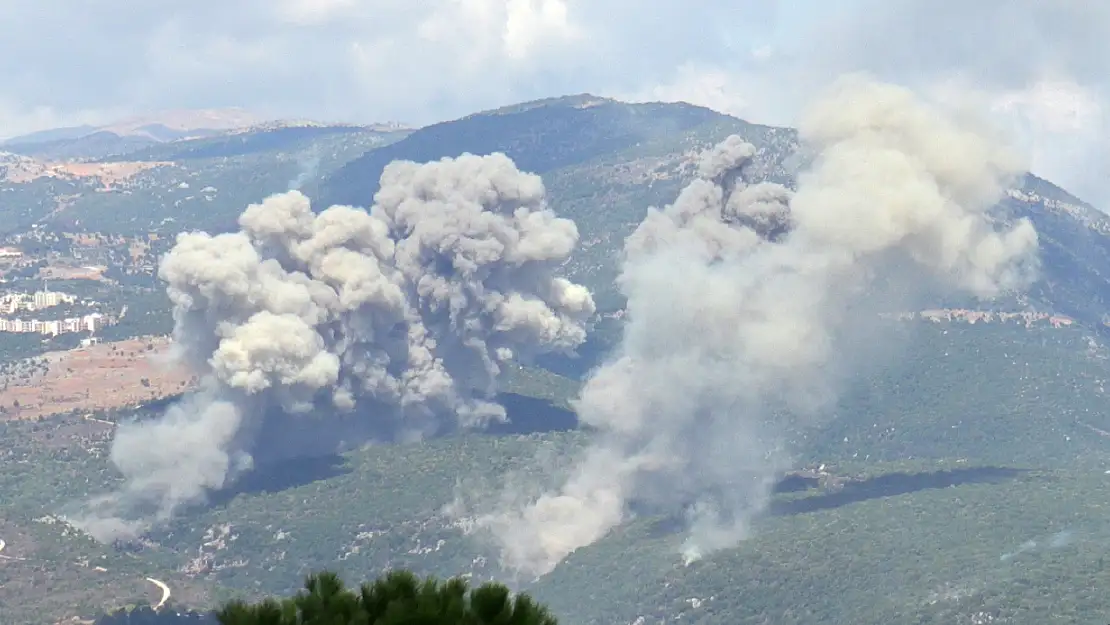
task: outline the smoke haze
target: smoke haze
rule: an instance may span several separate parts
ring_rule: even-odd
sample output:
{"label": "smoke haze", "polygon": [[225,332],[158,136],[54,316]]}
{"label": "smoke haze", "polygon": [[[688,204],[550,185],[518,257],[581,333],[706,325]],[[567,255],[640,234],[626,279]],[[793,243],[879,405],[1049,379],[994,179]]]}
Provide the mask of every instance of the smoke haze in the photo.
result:
{"label": "smoke haze", "polygon": [[240,231],[226,234],[182,233],[159,267],[173,305],[179,356],[202,376],[199,387],[158,419],[119,426],[110,457],[127,481],[119,491],[89,501],[71,521],[101,541],[134,537],[259,463],[377,440],[411,439],[505,419],[505,410],[493,400],[501,362],[549,351],[571,351],[583,341],[595,306],[588,290],[552,274],[577,245],[578,233],[574,222],[556,217],[544,204],[545,189],[539,176],[520,172],[506,155],[467,156],[422,165],[398,161],[386,167],[371,210],[336,205],[314,215],[307,197],[294,190],[248,207],[239,218]]}
{"label": "smoke haze", "polygon": [[[744,173],[756,149],[733,135],[703,155],[695,178],[669,207],[652,210],[626,242],[619,285],[627,300],[627,324],[616,355],[588,379],[576,406],[581,421],[600,431],[560,486],[539,495],[507,491],[501,504],[475,521],[498,541],[503,565],[525,575],[543,575],[574,550],[597,541],[629,516],[630,503],[643,502],[688,516],[688,536],[682,551],[688,562],[743,539],[752,516],[765,507],[773,482],[792,462],[782,440],[787,417],[812,422],[830,409],[840,380],[854,370],[855,342],[868,336],[859,319],[871,319],[893,292],[878,285],[885,279],[912,291],[917,282],[901,278],[915,274],[955,291],[986,298],[1029,285],[1038,268],[1036,231],[1024,220],[1003,228],[987,215],[1022,166],[1009,152],[965,119],[950,118],[902,88],[855,76],[838,81],[805,115],[798,131],[811,161],[798,176],[796,192],[771,183],[753,184]],[[901,266],[913,273],[891,273]]]}
{"label": "smoke haze", "polygon": [[301,190],[305,184],[316,177],[319,171],[321,159],[317,151],[313,150],[310,154],[300,156],[297,160],[297,175],[288,182],[288,191]]}

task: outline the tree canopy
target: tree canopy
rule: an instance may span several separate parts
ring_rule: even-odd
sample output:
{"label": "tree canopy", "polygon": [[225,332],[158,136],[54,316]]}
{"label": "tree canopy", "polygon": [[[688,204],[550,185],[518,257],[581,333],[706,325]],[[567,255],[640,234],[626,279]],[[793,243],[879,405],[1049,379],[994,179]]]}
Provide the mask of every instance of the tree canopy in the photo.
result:
{"label": "tree canopy", "polygon": [[464,579],[456,578],[443,582],[432,577],[422,580],[409,571],[393,571],[371,583],[364,583],[357,590],[347,588],[336,573],[324,572],[308,576],[304,589],[295,596],[284,600],[268,599],[253,604],[240,601],[231,602],[216,612],[216,618],[221,625],[557,625],[557,621],[545,607],[523,594],[514,596],[505,585],[490,582],[472,589]]}

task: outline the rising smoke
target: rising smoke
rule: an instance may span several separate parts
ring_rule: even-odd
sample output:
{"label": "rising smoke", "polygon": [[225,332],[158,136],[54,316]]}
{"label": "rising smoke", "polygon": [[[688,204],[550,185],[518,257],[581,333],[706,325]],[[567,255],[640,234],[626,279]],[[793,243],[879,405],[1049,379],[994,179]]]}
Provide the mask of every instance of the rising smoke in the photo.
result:
{"label": "rising smoke", "polygon": [[311,151],[310,153],[299,156],[297,160],[297,174],[288,183],[287,190],[301,190],[305,184],[317,177],[321,162],[320,154],[316,151]]}
{"label": "rising smoke", "polygon": [[199,387],[158,419],[120,425],[110,455],[126,480],[121,490],[91,501],[72,521],[101,541],[133,537],[260,463],[376,440],[414,439],[459,427],[480,426],[507,416],[494,399],[501,363],[549,351],[570,351],[583,342],[595,306],[588,290],[552,274],[568,258],[578,239],[576,225],[546,209],[541,178],[519,171],[506,155],[467,156],[422,165],[399,161],[386,166],[371,210],[336,205],[314,215],[307,197],[296,190],[272,196],[241,213],[238,232],[213,236],[202,232],[182,233],[159,267],[174,306],[176,343],[185,362],[202,375]]}
{"label": "rising smoke", "polygon": [[581,421],[601,431],[559,487],[540,494],[506,493],[502,505],[476,519],[500,544],[503,565],[524,574],[543,575],[575,549],[594,543],[629,516],[631,504],[643,501],[688,515],[689,532],[683,550],[687,562],[743,539],[751,518],[766,505],[774,480],[792,461],[782,444],[785,416],[813,420],[828,412],[840,380],[854,368],[850,354],[885,295],[877,285],[899,266],[950,289],[986,298],[1026,286],[1037,272],[1037,234],[1026,220],[998,230],[987,214],[1020,168],[1007,151],[961,121],[950,119],[901,88],[851,76],[839,82],[802,118],[800,140],[813,159],[798,176],[796,192],[772,183],[752,184],[744,175],[756,148],[732,136],[702,156],[696,177],[669,207],[652,210],[626,242],[619,285],[627,299],[627,324],[617,354],[590,377],[576,405]]}

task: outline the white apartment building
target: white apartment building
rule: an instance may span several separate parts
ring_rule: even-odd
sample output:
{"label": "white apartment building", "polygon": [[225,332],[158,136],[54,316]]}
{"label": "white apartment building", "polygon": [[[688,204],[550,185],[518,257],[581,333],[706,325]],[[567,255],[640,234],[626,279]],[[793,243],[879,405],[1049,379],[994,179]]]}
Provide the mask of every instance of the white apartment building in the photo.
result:
{"label": "white apartment building", "polygon": [[34,293],[32,298],[34,303],[34,307],[38,309],[55,306],[59,305],[63,301],[63,294],[55,292],[45,291],[39,291]]}
{"label": "white apartment building", "polygon": [[32,294],[20,293],[8,293],[0,296],[0,312],[11,314],[20,309],[34,310],[52,307],[62,304],[71,304],[77,301],[75,296],[65,293],[43,290]]}
{"label": "white apartment building", "polygon": [[[0,317],[0,332],[36,333],[54,336],[65,333],[82,332],[94,332],[108,324],[109,318],[99,313],[91,313],[84,316],[50,320],[30,319],[15,319]],[[34,293],[6,293],[0,296],[0,314],[12,314],[19,310],[39,310],[65,304],[74,304],[78,297],[67,293],[55,292],[45,288]]]}
{"label": "white apartment building", "polygon": [[27,333],[35,333],[54,336],[65,333],[81,332],[85,331],[94,332],[108,325],[109,318],[100,313],[92,313],[79,317],[74,317],[58,320],[42,320],[36,319],[28,320],[0,318],[0,332]]}

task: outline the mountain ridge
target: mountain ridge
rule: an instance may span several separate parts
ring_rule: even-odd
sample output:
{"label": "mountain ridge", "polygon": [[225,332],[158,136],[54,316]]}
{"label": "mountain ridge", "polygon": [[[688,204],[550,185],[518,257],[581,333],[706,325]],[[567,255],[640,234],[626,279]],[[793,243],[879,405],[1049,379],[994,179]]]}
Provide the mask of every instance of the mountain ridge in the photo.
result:
{"label": "mountain ridge", "polygon": [[[584,236],[567,272],[601,293],[601,303],[607,310],[621,307],[610,288],[617,275],[613,259],[621,240],[645,214],[647,207],[668,204],[692,176],[695,154],[731,134],[738,134],[757,147],[752,169],[754,178],[792,185],[799,157],[796,129],[759,125],[703,107],[680,103],[627,103],[586,93],[524,102],[417,129],[400,140],[353,159],[324,178],[314,198],[317,209],[336,204],[371,205],[381,171],[390,162],[398,159],[426,162],[467,152],[481,155],[499,151],[514,159],[520,169],[542,175],[555,211],[576,221]],[[1049,259],[1047,275],[1034,290],[1034,297],[1045,300],[1040,308],[1073,316],[1095,326],[1102,326],[1102,309],[1110,300],[1110,217],[1051,182],[1027,172],[1001,200],[996,216],[1006,221],[1028,216],[1043,235],[1042,248]],[[1078,247],[1098,262],[1085,264],[1074,260]],[[1096,298],[1091,303],[1081,291]]]}
{"label": "mountain ridge", "polygon": [[0,141],[0,149],[45,160],[80,160],[114,158],[149,147],[201,139],[303,128],[333,128],[344,127],[384,133],[412,130],[403,124],[389,122],[381,123],[355,124],[295,118],[275,118],[256,114],[241,108],[189,109],[164,111],[135,116],[101,125],[84,125],[43,130],[13,137]]}
{"label": "mountain ridge", "polygon": [[226,131],[266,122],[268,118],[251,113],[241,108],[232,107],[220,109],[187,109],[169,110],[137,115],[98,125],[87,124],[76,126],[47,129],[10,137],[0,142],[0,146],[13,146],[61,140],[74,140],[99,132],[106,132],[121,137],[137,135],[157,140],[167,140],[151,133],[159,129],[180,133]]}
{"label": "mountain ridge", "polygon": [[[576,551],[550,575],[518,586],[549,602],[569,625],[682,621],[692,623],[972,623],[991,615],[998,622],[1046,622],[1053,613],[1110,615],[1100,558],[1110,557],[1103,509],[1110,456],[1104,389],[1110,370],[1101,328],[1110,284],[1110,236],[1105,216],[1052,183],[1028,174],[999,204],[997,219],[1033,218],[1040,233],[1047,276],[1025,297],[974,305],[963,301],[940,301],[904,320],[882,319],[907,349],[852,382],[826,424],[789,432],[803,484],[778,493],[742,545],[686,567],[675,555],[682,520],[642,511],[596,544]],[[83,414],[0,424],[10,448],[0,450],[0,500],[10,503],[0,531],[23,561],[0,565],[0,615],[30,613],[45,591],[91,604],[153,602],[144,577],[163,579],[189,604],[209,605],[231,594],[249,596],[295,589],[306,569],[335,566],[355,580],[394,566],[479,578],[504,574],[486,545],[443,512],[461,486],[491,484],[532,461],[571,458],[589,433],[552,425],[576,423],[571,401],[593,364],[610,357],[624,304],[611,289],[619,246],[649,206],[670,203],[691,175],[698,151],[735,132],[757,145],[755,170],[761,178],[790,183],[797,145],[794,130],[756,125],[690,105],[632,104],[580,94],[504,107],[413,131],[385,146],[358,132],[251,133],[240,143],[222,137],[148,146],[124,156],[145,163],[167,157],[174,165],[142,172],[128,188],[88,194],[102,203],[79,204],[47,218],[34,214],[39,231],[89,230],[170,242],[178,231],[231,229],[246,204],[287,188],[321,155],[323,184],[304,187],[319,209],[331,203],[372,204],[378,164],[397,158],[434,159],[500,148],[543,177],[555,213],[576,220],[580,249],[564,269],[609,297],[602,323],[578,359],[536,361],[567,377],[532,368],[511,370],[502,399],[515,421],[504,430],[395,446],[375,446],[260,470],[135,544],[97,545],[70,529],[54,514],[68,504],[116,487],[119,476],[108,460],[111,422],[160,414],[165,402],[83,418]],[[152,275],[142,288],[163,287]]]}

